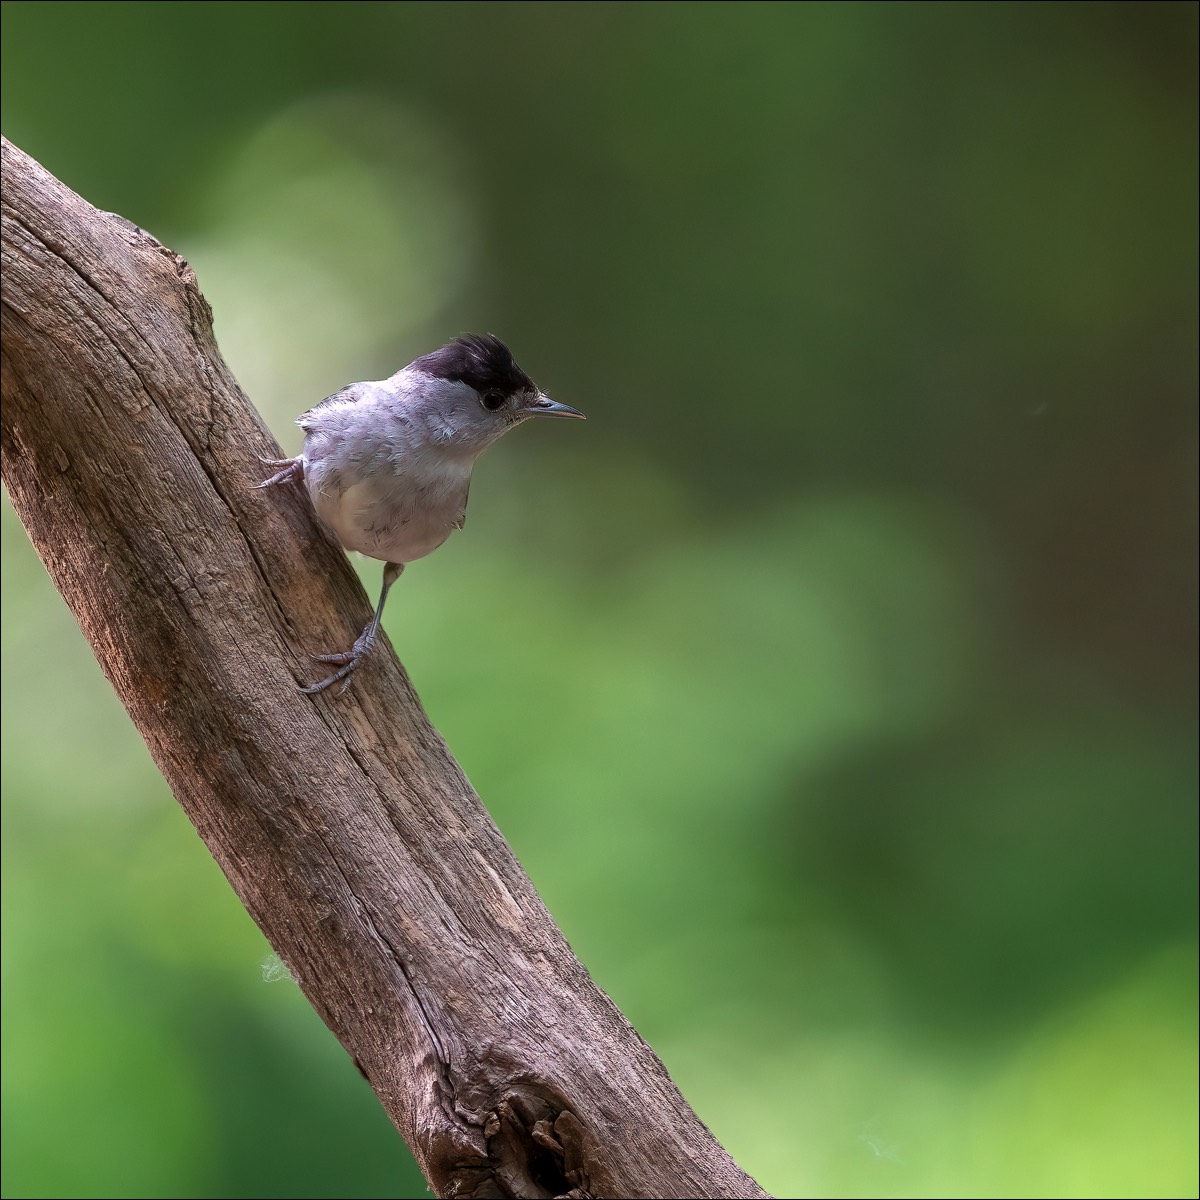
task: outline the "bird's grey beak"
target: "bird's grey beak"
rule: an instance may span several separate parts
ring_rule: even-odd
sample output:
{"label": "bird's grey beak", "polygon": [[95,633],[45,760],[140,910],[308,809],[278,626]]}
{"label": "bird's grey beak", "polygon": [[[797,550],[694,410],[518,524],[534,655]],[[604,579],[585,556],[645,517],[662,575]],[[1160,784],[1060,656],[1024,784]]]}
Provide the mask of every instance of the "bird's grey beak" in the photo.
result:
{"label": "bird's grey beak", "polygon": [[532,415],[586,419],[583,413],[573,407],[554,401],[546,395],[539,393],[535,400],[527,406],[527,411]]}

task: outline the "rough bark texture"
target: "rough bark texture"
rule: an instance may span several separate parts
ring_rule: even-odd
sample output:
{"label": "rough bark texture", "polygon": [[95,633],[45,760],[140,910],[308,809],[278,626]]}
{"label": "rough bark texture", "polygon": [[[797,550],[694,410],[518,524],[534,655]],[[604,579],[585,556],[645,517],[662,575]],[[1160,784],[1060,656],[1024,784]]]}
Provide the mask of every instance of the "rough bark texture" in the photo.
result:
{"label": "rough bark texture", "polygon": [[238,894],[324,1020],[357,1062],[440,1196],[764,1197],[689,1108],[652,1051],[580,965],[481,803],[425,716],[402,668],[385,646],[344,697],[301,695],[297,684],[313,679],[307,648],[349,645],[371,609],[342,553],[316,525],[301,489],[250,490],[263,473],[257,456],[278,457],[281,451],[217,353],[207,304],[187,263],[126,220],[94,209],[6,140],[3,145],[3,474],[9,493],[41,557],[172,789]]}

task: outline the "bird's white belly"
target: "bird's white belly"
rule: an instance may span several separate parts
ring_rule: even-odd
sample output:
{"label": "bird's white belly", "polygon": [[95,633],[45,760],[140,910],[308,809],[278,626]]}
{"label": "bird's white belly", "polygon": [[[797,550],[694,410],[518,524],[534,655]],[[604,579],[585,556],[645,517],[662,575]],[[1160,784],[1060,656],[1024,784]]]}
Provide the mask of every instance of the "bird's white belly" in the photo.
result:
{"label": "bird's white belly", "polygon": [[435,551],[455,528],[460,527],[466,503],[469,473],[465,477],[445,475],[435,480],[417,480],[409,476],[393,476],[356,482],[343,489],[309,487],[318,517],[329,526],[346,548],[386,562],[408,563]]}

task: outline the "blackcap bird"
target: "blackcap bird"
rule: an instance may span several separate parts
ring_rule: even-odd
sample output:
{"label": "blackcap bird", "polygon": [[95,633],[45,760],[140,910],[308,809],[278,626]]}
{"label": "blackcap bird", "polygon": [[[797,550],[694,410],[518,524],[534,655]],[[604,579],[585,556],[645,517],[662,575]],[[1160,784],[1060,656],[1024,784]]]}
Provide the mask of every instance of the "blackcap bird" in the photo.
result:
{"label": "blackcap bird", "polygon": [[349,651],[313,656],[339,668],[302,691],[315,694],[342,680],[341,694],[376,642],[387,594],[406,564],[429,554],[464,524],[472,470],[479,455],[506,432],[532,416],[584,418],[582,412],[546,397],[516,363],[508,347],[492,334],[465,335],[414,361],[386,380],[351,384],[319,403],[296,421],[306,434],[302,454],[292,459],[262,460],[277,471],[256,487],[266,488],[287,482],[303,481],[319,518],[347,549],[384,561],[382,590],[372,619]]}

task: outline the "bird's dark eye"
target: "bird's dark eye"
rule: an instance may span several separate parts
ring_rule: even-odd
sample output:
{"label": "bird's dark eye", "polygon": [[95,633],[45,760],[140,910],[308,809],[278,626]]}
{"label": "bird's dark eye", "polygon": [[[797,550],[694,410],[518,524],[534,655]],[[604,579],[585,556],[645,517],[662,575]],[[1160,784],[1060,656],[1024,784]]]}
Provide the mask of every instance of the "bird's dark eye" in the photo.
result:
{"label": "bird's dark eye", "polygon": [[493,389],[483,394],[482,401],[484,407],[490,411],[495,411],[499,409],[504,405],[506,397],[501,391]]}

